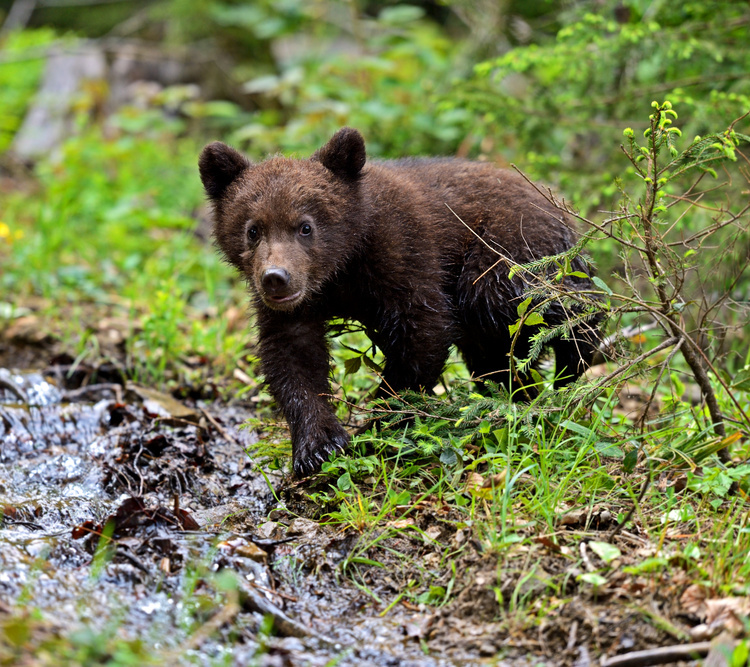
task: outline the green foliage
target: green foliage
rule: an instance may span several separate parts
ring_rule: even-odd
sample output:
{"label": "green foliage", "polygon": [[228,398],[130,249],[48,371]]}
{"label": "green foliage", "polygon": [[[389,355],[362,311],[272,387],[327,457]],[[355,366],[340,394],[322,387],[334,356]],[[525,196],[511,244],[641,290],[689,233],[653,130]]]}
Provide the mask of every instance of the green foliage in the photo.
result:
{"label": "green foliage", "polygon": [[161,656],[155,655],[151,643],[143,638],[126,639],[120,636],[118,623],[114,619],[102,629],[96,630],[90,627],[82,626],[65,636],[61,636],[43,620],[32,613],[23,613],[5,616],[0,624],[0,664],[5,665],[23,664],[32,654],[34,663],[42,667],[55,665],[74,667],[82,665],[106,665],[110,667],[127,667],[159,665],[166,664]]}
{"label": "green foliage", "polygon": [[6,150],[20,126],[28,106],[36,92],[44,69],[46,51],[45,47],[51,45],[55,39],[54,31],[47,29],[25,31],[8,33],[0,42],[0,99],[0,154]]}
{"label": "green foliage", "polygon": [[[433,102],[441,92],[445,93],[456,53],[455,45],[432,24],[421,19],[422,13],[418,8],[402,6],[383,9],[377,20],[367,22],[366,28],[370,35],[366,43],[356,41],[339,46],[332,41],[329,48],[306,49],[283,64],[280,73],[252,79],[245,86],[246,91],[260,94],[276,103],[275,108],[259,111],[252,121],[233,134],[234,141],[248,142],[248,149],[259,156],[280,149],[286,151],[309,150],[323,144],[342,125],[355,126],[366,135],[370,155],[399,156],[418,154],[440,154],[453,152],[466,133],[472,117],[465,111],[458,108],[435,112]],[[325,44],[327,37],[318,38]]]}
{"label": "green foliage", "polygon": [[745,464],[730,468],[710,466],[703,467],[700,472],[688,475],[688,484],[691,489],[709,496],[711,504],[718,508],[723,499],[727,498],[732,485],[739,483],[746,492],[750,479],[750,465]]}
{"label": "green foliage", "polygon": [[480,124],[476,137],[493,139],[495,150],[508,161],[518,161],[533,177],[556,183],[566,195],[586,209],[611,207],[616,194],[613,179],[624,175],[618,164],[618,146],[612,134],[642,115],[643,102],[656,95],[669,98],[688,120],[683,130],[689,137],[729,123],[750,109],[750,43],[745,39],[749,20],[747,5],[731,1],[672,3],[647,3],[634,0],[623,3],[608,0],[602,3],[577,2],[559,13],[562,25],[554,39],[512,49],[498,58],[477,65],[474,77],[443,102],[441,109],[469,108]]}
{"label": "green foliage", "polygon": [[[190,247],[190,263],[180,271],[173,270],[185,263],[186,257],[164,240],[176,238],[195,225],[187,214],[201,202],[200,185],[193,166],[195,147],[182,144],[177,147],[168,133],[151,132],[146,135],[121,134],[106,139],[97,131],[67,141],[58,162],[40,163],[37,174],[44,194],[30,207],[19,197],[9,198],[7,210],[27,227],[24,241],[15,246],[10,271],[3,276],[4,286],[22,293],[32,288],[38,294],[59,296],[59,290],[69,288],[93,295],[97,289],[119,289],[142,273],[138,271],[153,255],[161,253],[171,265],[162,267],[165,275],[175,272],[181,281],[190,279],[189,267],[197,265]],[[184,254],[189,250],[186,244],[178,240]]]}
{"label": "green foliage", "polygon": [[[128,128],[104,133],[95,128],[68,140],[63,146],[59,160],[39,163],[37,170],[40,193],[31,200],[21,194],[5,197],[4,223],[21,236],[13,241],[0,278],[0,301],[11,302],[30,295],[42,296],[55,308],[70,308],[66,304],[115,302],[123,314],[133,315],[133,330],[128,342],[135,373],[143,378],[163,380],[166,368],[173,368],[177,359],[187,354],[200,354],[229,365],[244,352],[245,336],[227,333],[226,305],[243,301],[241,290],[234,287],[234,278],[212,249],[199,242],[192,233],[196,225],[193,215],[203,198],[195,164],[197,145],[191,141],[177,142],[169,125],[149,123],[141,125],[131,110],[112,121]],[[141,328],[136,321],[145,312]],[[206,322],[195,320],[209,314]]]}

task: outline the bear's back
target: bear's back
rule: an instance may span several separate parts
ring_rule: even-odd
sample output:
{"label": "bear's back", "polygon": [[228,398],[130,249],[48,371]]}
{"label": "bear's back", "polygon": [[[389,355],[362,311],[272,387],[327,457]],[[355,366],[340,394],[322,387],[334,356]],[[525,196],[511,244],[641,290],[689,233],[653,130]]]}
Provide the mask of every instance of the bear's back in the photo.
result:
{"label": "bear's back", "polygon": [[523,263],[562,252],[574,244],[576,235],[572,225],[550,202],[518,173],[483,162],[478,162],[457,158],[407,158],[369,163],[369,169],[379,186],[383,180],[412,193],[410,200],[422,213],[418,216],[425,235],[442,235],[453,240],[446,248],[447,252],[479,243],[477,237],[503,248],[508,255],[518,262]]}

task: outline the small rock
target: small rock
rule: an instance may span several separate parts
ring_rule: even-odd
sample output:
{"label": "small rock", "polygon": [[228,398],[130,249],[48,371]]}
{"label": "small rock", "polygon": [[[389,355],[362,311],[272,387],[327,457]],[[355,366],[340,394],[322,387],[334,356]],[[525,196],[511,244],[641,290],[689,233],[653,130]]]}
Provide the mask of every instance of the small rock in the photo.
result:
{"label": "small rock", "polygon": [[434,541],[439,541],[443,532],[442,526],[434,525],[428,528],[425,532],[426,536],[430,539]]}
{"label": "small rock", "polygon": [[495,655],[497,651],[496,647],[492,643],[488,642],[483,642],[479,647],[479,655],[483,657],[487,657]]}
{"label": "small rock", "polygon": [[269,520],[274,521],[281,521],[287,519],[289,515],[288,511],[282,508],[276,508],[270,511],[268,516]]}
{"label": "small rock", "polygon": [[247,543],[236,547],[235,554],[242,557],[247,558],[256,562],[266,562],[268,553],[253,543]]}
{"label": "small rock", "polygon": [[289,525],[287,529],[287,535],[305,535],[312,536],[319,530],[319,526],[315,521],[301,517],[297,517]]}
{"label": "small rock", "polygon": [[256,532],[259,537],[263,539],[274,539],[280,531],[280,524],[273,521],[269,521],[261,524],[257,527]]}
{"label": "small rock", "polygon": [[222,526],[226,522],[231,522],[232,518],[241,513],[246,514],[248,510],[241,503],[234,501],[230,501],[229,503],[204,510],[197,510],[193,512],[193,516],[198,523],[206,528]]}
{"label": "small rock", "polygon": [[468,538],[469,532],[467,529],[459,529],[455,534],[453,538],[453,542],[456,547],[460,546],[466,542]]}

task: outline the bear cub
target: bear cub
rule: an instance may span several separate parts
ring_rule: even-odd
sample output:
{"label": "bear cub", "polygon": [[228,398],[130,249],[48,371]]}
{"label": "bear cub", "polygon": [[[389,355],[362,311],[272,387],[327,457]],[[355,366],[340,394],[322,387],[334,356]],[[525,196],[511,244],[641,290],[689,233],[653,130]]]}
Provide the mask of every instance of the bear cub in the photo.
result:
{"label": "bear cub", "polygon": [[[221,142],[206,145],[199,159],[200,176],[214,211],[216,243],[226,258],[246,278],[254,298],[259,334],[260,360],[269,388],[291,426],[294,472],[299,476],[316,472],[332,451],[344,451],[350,438],[330,406],[328,323],[335,316],[359,321],[386,357],[381,392],[390,393],[408,389],[430,391],[437,383],[453,343],[457,346],[474,378],[502,382],[515,390],[524,379],[509,372],[510,330],[529,282],[527,273],[508,278],[513,263],[526,263],[569,250],[577,235],[558,211],[517,174],[486,164],[451,158],[423,158],[367,162],[363,136],[352,128],[343,128],[307,160],[273,157],[257,165]],[[600,339],[595,325],[579,320],[570,336],[551,341],[556,356],[556,387],[574,381],[590,363]],[[552,327],[581,314],[557,300],[544,311],[545,324]],[[513,351],[517,359],[526,356],[535,327],[524,327]],[[593,289],[588,277],[567,277],[565,285],[574,292]],[[583,261],[575,260],[572,270],[586,273]]]}

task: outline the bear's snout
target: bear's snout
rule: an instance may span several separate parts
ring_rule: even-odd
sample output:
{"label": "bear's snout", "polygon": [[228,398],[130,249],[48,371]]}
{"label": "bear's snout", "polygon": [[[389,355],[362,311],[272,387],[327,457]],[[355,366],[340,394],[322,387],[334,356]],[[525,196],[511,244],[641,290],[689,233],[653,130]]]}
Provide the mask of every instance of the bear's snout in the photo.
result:
{"label": "bear's snout", "polygon": [[290,281],[290,274],[286,269],[276,266],[272,266],[263,272],[261,281],[261,285],[265,293],[271,296],[282,296],[286,294],[288,290]]}
{"label": "bear's snout", "polygon": [[274,265],[264,269],[260,277],[260,287],[263,299],[266,304],[274,309],[283,310],[289,310],[295,307],[295,306],[301,298],[302,290],[295,291],[295,287],[292,283],[292,278],[289,272],[285,268]]}

